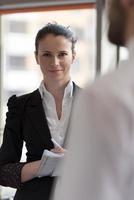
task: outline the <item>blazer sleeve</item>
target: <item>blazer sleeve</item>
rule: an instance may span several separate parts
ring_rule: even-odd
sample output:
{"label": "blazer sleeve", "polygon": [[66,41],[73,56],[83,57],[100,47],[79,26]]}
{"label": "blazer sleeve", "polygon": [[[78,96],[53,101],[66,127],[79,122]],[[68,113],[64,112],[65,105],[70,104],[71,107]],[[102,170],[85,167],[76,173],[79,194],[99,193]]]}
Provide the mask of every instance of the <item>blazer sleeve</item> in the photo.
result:
{"label": "blazer sleeve", "polygon": [[6,118],[6,124],[5,126],[2,145],[0,149],[0,184],[4,186],[7,186],[17,188],[21,185],[21,170],[24,165],[24,163],[20,163],[20,158],[21,158],[23,142],[22,131],[23,112],[23,108],[22,103],[14,94],[9,100],[7,106],[8,104],[8,110]]}

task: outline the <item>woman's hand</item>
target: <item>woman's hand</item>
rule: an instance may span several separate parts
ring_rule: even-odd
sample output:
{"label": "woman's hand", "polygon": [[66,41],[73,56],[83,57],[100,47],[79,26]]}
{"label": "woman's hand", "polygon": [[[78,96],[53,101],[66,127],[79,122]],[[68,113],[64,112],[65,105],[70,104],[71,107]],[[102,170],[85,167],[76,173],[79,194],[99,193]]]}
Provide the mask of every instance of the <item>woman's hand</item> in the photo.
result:
{"label": "woman's hand", "polygon": [[[30,180],[34,178],[35,178],[36,175],[41,163],[41,160],[37,160],[39,161],[35,161],[30,163],[25,164],[22,169],[21,174],[21,181],[22,183]],[[64,154],[66,151],[64,148],[60,147],[56,147],[50,150],[52,151],[52,152],[60,154]]]}
{"label": "woman's hand", "polygon": [[41,163],[41,160],[39,160],[37,161],[31,162],[24,165],[21,172],[21,182],[23,183],[30,180],[34,178],[38,170]]}
{"label": "woman's hand", "polygon": [[58,154],[62,153],[65,153],[67,151],[63,148],[61,147],[56,147],[50,150],[54,153],[60,153]]}

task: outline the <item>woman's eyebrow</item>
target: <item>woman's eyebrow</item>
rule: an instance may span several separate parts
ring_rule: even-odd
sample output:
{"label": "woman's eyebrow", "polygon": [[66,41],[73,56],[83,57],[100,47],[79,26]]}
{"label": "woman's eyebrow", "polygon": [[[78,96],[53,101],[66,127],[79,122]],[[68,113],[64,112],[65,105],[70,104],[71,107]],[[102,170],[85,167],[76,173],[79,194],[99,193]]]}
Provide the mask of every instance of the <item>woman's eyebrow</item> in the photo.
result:
{"label": "woman's eyebrow", "polygon": [[68,51],[66,50],[62,50],[58,52],[68,53]]}
{"label": "woman's eyebrow", "polygon": [[51,51],[43,50],[44,49],[39,49],[41,52],[52,53]]}
{"label": "woman's eyebrow", "polygon": [[[54,53],[52,51],[42,50],[44,49],[40,49],[38,50],[44,53]],[[62,53],[60,52],[64,53],[68,53],[68,51],[66,50],[61,50],[58,52]]]}

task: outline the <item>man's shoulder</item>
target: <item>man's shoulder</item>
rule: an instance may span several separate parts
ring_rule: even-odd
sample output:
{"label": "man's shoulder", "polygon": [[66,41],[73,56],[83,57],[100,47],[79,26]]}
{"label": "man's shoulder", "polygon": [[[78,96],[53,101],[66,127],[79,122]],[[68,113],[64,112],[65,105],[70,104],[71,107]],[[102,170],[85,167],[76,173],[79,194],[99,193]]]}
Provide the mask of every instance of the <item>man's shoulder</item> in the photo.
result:
{"label": "man's shoulder", "polygon": [[91,84],[87,84],[86,89],[86,91],[88,91],[92,93],[107,95],[107,93],[115,91],[121,88],[120,87],[122,84],[124,80],[125,82],[124,76],[122,70],[118,69],[117,70],[109,72],[109,73],[103,75],[99,75],[101,76],[95,78],[95,79]]}
{"label": "man's shoulder", "polygon": [[106,90],[110,91],[113,90],[120,89],[121,86],[126,84],[132,80],[133,80],[133,78],[134,68],[129,66],[129,61],[125,60],[126,61],[121,61],[116,69],[110,71],[105,74],[97,76],[92,84],[88,84],[87,88],[90,88],[94,90]]}
{"label": "man's shoulder", "polygon": [[121,109],[125,110],[129,108],[131,105],[131,103],[129,103],[134,101],[133,94],[134,85],[134,81],[132,78],[132,73],[131,69],[127,69],[125,68],[123,69],[119,69],[112,72],[108,74],[101,77],[97,78],[96,79],[92,84],[88,84],[85,89],[83,93],[82,98],[85,104],[89,105],[89,104],[94,106],[95,107],[99,107],[104,109],[105,110],[116,110],[117,111]]}

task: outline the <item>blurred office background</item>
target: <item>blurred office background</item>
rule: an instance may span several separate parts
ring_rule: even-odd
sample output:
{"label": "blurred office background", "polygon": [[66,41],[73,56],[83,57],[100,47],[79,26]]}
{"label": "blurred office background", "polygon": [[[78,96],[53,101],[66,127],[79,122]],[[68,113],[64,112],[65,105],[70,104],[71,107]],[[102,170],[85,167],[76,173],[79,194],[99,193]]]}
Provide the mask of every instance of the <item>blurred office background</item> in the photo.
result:
{"label": "blurred office background", "polygon": [[[82,87],[88,82],[92,82],[96,76],[106,73],[110,70],[114,70],[117,62],[121,59],[127,59],[127,51],[123,48],[116,47],[110,44],[107,39],[107,25],[106,14],[104,11],[104,1],[100,0],[97,2],[94,0],[60,0],[50,1],[46,0],[42,1],[26,0],[21,1],[9,0],[1,0],[0,5],[0,141],[2,141],[3,131],[5,123],[5,119],[7,108],[6,104],[9,97],[14,94],[19,95],[30,92],[38,88],[42,79],[39,67],[35,62],[34,53],[35,48],[34,45],[35,38],[37,31],[49,22],[53,22],[55,21],[60,24],[71,27],[76,33],[78,40],[76,47],[77,57],[75,62],[72,67],[72,77],[75,82]],[[0,187],[0,199],[7,200],[13,198],[15,190],[10,188]],[[22,158],[24,161],[25,157],[25,149]]]}

